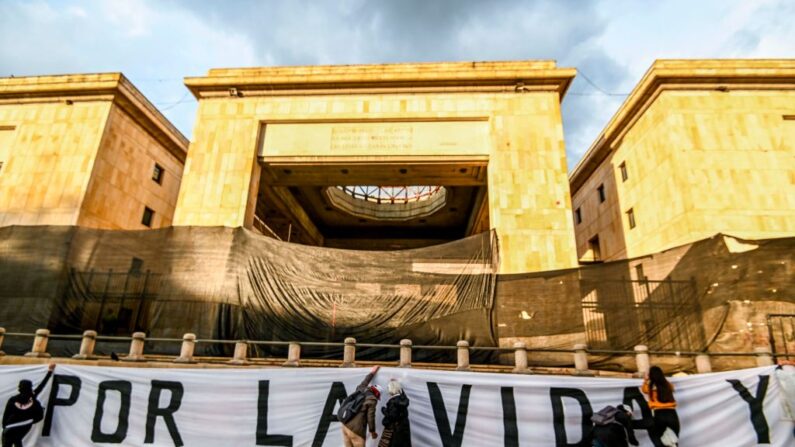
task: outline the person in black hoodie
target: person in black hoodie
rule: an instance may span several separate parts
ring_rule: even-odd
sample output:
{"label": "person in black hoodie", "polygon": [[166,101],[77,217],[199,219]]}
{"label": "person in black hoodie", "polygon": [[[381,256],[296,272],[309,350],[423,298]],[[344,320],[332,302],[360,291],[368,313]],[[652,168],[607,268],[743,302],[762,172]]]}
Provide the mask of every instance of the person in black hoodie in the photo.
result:
{"label": "person in black hoodie", "polygon": [[591,445],[595,447],[620,447],[639,446],[632,427],[632,413],[630,408],[624,405],[619,405],[616,409],[613,422],[605,424],[595,424],[591,433]]}
{"label": "person in black hoodie", "polygon": [[393,379],[389,383],[387,388],[390,397],[385,406],[381,409],[383,416],[382,423],[384,428],[378,447],[411,447],[411,442],[410,427],[408,413],[409,400],[402,388],[399,382]]}
{"label": "person in black hoodie", "polygon": [[52,375],[56,365],[52,362],[44,379],[34,390],[31,380],[20,380],[18,387],[19,393],[9,399],[6,405],[2,420],[2,447],[23,447],[22,441],[31,429],[33,425],[43,419],[44,410],[37,398]]}

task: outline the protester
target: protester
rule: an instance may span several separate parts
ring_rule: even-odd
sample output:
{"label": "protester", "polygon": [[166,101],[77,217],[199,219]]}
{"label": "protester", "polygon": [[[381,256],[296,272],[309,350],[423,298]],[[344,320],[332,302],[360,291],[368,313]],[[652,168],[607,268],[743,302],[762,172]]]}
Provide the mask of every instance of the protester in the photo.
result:
{"label": "protester", "polygon": [[410,428],[408,414],[409,401],[399,381],[393,379],[388,384],[387,389],[390,396],[385,406],[381,409],[383,416],[382,422],[384,429],[378,447],[410,447],[411,443]]}
{"label": "protester", "polygon": [[591,419],[593,423],[591,434],[592,447],[629,447],[629,445],[638,446],[639,444],[634,434],[631,424],[632,413],[630,408],[624,405],[620,405],[617,407],[607,406],[593,415]]}
{"label": "protester", "polygon": [[52,362],[44,379],[34,391],[31,380],[20,380],[18,387],[19,394],[12,397],[7,402],[3,416],[2,423],[3,430],[2,435],[2,447],[23,447],[22,441],[31,429],[34,424],[42,420],[44,415],[44,410],[40,402],[36,399],[52,375],[56,365]]}
{"label": "protester", "polygon": [[[379,366],[374,366],[371,371],[357,387],[354,394],[359,392],[363,395],[353,415],[347,420],[341,420],[343,439],[345,447],[365,447],[365,437],[368,430],[373,440],[378,438],[375,421],[376,408],[381,394],[381,387],[377,385],[369,385],[373,377],[379,369]],[[346,402],[344,402],[340,409],[341,414]]]}
{"label": "protester", "polygon": [[667,381],[663,373],[662,369],[653,365],[645,376],[641,391],[649,396],[648,405],[652,412],[654,423],[652,434],[662,440],[664,445],[668,446],[677,445],[680,428],[680,424],[676,410],[677,405],[673,395],[674,389],[673,385]]}

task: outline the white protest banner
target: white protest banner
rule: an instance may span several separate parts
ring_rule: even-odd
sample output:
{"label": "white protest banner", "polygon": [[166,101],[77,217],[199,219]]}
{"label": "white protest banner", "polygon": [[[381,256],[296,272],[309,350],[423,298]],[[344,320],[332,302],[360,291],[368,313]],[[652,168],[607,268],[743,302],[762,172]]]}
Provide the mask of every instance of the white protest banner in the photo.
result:
{"label": "white protest banner", "polygon": [[[340,425],[335,416],[339,403],[368,374],[368,369],[305,368],[243,369],[166,369],[59,365],[38,399],[46,407],[44,420],[36,424],[24,440],[24,446],[86,446],[109,445],[146,446],[342,446]],[[651,416],[636,379],[621,379],[476,373],[389,368],[381,368],[373,382],[385,387],[390,379],[399,379],[411,401],[409,405],[412,445],[423,446],[579,446],[590,423],[590,414],[607,405],[631,404],[636,425],[643,428]],[[780,390],[772,366],[731,372],[697,375],[673,379],[681,424],[680,446],[794,446],[793,423],[783,419]],[[36,386],[45,376],[46,366],[0,367],[0,396],[5,404],[16,392],[18,381],[28,379]],[[634,430],[642,446],[656,445],[645,428]]]}

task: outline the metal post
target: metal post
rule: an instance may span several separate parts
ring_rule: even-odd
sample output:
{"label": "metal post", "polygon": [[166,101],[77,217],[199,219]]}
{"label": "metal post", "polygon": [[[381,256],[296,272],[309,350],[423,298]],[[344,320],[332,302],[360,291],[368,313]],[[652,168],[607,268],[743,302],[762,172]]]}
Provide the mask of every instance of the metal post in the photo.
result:
{"label": "metal post", "polygon": [[512,372],[515,373],[530,373],[528,366],[528,356],[526,348],[526,344],[523,342],[517,342],[513,345],[515,352],[515,367]]}
{"label": "metal post", "polygon": [[195,348],[196,339],[196,335],[192,333],[185,333],[183,336],[183,340],[181,348],[180,356],[173,361],[176,363],[196,363],[193,357]]}
{"label": "metal post", "polygon": [[399,367],[404,368],[410,368],[412,361],[412,341],[408,339],[401,339],[400,342],[400,360]]}
{"label": "metal post", "polygon": [[470,371],[469,346],[469,342],[465,340],[461,340],[457,342],[457,371]]}
{"label": "metal post", "polygon": [[344,340],[344,345],[343,362],[341,367],[355,367],[355,354],[356,348],[355,346],[356,342],[356,338],[349,337]]}
{"label": "metal post", "polygon": [[296,367],[300,366],[300,359],[301,347],[299,343],[289,343],[288,348],[288,356],[287,361],[282,366],[289,367]]}
{"label": "metal post", "polygon": [[645,345],[638,345],[634,347],[636,362],[637,371],[636,376],[639,377],[644,377],[648,372],[650,368],[650,359],[648,351],[648,347]]}
{"label": "metal post", "polygon": [[46,352],[50,331],[46,329],[38,329],[36,331],[34,340],[31,352],[25,354],[26,357],[49,358],[50,354]]}
{"label": "metal post", "polygon": [[704,353],[696,355],[695,360],[696,369],[698,373],[708,373],[712,372],[710,357],[708,353]]}
{"label": "metal post", "polygon": [[[3,343],[6,330],[2,327],[0,327],[0,347],[1,349]],[[0,349],[0,356],[4,356],[6,354]]]}
{"label": "metal post", "polygon": [[74,359],[85,360],[91,360],[96,359],[94,352],[96,342],[97,332],[92,330],[84,331],[79,353],[73,356]]}
{"label": "metal post", "polygon": [[574,360],[575,370],[574,374],[584,376],[592,375],[592,372],[589,370],[587,352],[587,344],[574,344]]}
{"label": "metal post", "polygon": [[770,366],[774,365],[772,354],[768,347],[755,347],[754,351],[757,357],[757,366]]}
{"label": "metal post", "polygon": [[135,332],[132,336],[130,347],[129,355],[121,360],[128,361],[144,361],[146,360],[143,354],[145,339],[145,333],[141,332]]}
{"label": "metal post", "polygon": [[247,359],[248,345],[247,341],[236,341],[233,357],[234,358],[227,363],[231,364],[240,365],[244,365],[248,363]]}

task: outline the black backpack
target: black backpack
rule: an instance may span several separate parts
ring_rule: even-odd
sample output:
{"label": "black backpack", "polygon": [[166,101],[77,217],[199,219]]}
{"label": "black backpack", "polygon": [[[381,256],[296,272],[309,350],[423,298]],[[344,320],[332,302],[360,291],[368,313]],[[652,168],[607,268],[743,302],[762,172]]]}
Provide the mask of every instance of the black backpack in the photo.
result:
{"label": "black backpack", "polygon": [[338,420],[343,423],[349,422],[356,414],[360,412],[366,397],[363,391],[356,390],[345,398],[340,405],[337,415]]}
{"label": "black backpack", "polygon": [[607,426],[613,423],[620,423],[616,420],[616,416],[619,411],[617,408],[608,405],[592,415],[591,420],[595,426]]}

